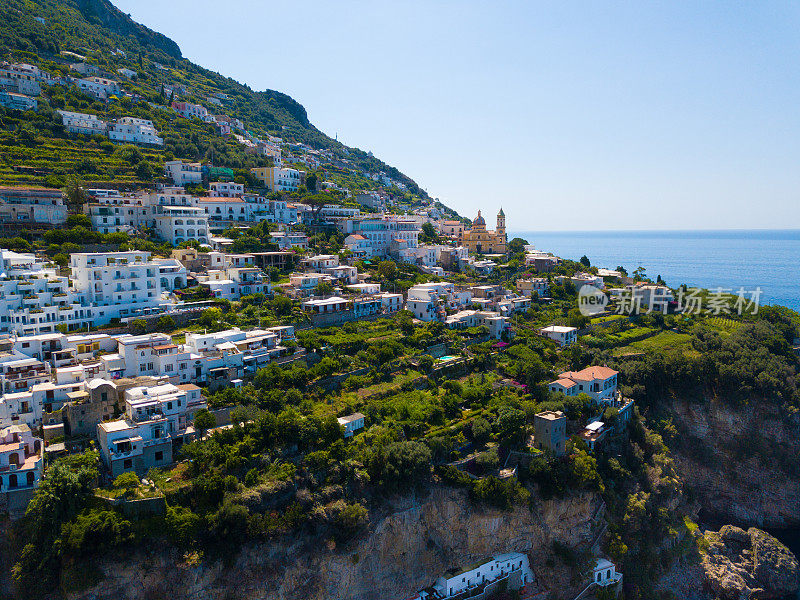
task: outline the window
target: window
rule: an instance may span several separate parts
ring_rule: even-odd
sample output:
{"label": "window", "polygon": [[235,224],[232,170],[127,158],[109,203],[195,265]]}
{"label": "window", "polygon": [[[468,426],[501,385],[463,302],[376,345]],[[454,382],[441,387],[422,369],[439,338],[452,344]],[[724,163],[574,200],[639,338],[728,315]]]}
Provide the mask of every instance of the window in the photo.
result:
{"label": "window", "polygon": [[123,463],[123,468],[126,469],[131,469],[132,467],[132,459],[125,459]]}
{"label": "window", "polygon": [[155,460],[158,461],[163,461],[163,451],[159,451],[155,452]]}

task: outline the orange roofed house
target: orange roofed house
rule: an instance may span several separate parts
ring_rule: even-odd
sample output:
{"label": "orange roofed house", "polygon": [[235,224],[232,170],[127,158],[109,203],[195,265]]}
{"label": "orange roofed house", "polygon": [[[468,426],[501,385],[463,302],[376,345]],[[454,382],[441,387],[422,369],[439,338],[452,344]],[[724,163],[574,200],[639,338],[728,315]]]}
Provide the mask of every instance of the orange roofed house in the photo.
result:
{"label": "orange roofed house", "polygon": [[618,381],[618,372],[605,366],[592,366],[578,371],[569,371],[561,373],[558,379],[547,384],[551,392],[561,392],[568,396],[574,396],[584,393],[590,395],[597,403],[609,403],[615,399]]}

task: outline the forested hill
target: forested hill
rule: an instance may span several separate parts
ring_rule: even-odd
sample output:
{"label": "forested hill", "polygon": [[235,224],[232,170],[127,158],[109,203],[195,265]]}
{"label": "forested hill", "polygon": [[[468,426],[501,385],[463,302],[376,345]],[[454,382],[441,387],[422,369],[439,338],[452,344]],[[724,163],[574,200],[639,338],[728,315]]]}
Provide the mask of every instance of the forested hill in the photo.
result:
{"label": "forested hill", "polygon": [[[184,58],[177,44],[165,36],[137,23],[106,0],[3,0],[0,4],[0,59],[34,64],[56,76],[80,76],[69,70],[69,64],[83,60],[112,75],[124,67],[138,73],[130,80],[118,76],[126,92],[156,105],[162,105],[173,98],[164,94],[164,86],[186,88],[180,99],[205,105],[209,110],[240,119],[254,136],[275,135],[289,142],[301,142],[317,149],[328,149],[365,173],[385,172],[390,178],[405,183],[412,193],[426,196],[410,178],[363,151],[347,147],[324,134],[311,124],[303,106],[287,95],[274,90],[256,91],[230,78],[204,68]],[[195,156],[180,156],[186,158],[205,159],[210,146],[194,144],[173,145],[176,151],[196,150]],[[51,108],[65,108],[93,112],[91,104],[73,106],[68,102],[65,107],[54,103]],[[209,105],[208,97],[224,97],[223,106]],[[8,120],[1,128],[7,132],[19,125]],[[225,152],[222,148],[213,155],[225,161]],[[242,168],[252,166],[231,164]]]}

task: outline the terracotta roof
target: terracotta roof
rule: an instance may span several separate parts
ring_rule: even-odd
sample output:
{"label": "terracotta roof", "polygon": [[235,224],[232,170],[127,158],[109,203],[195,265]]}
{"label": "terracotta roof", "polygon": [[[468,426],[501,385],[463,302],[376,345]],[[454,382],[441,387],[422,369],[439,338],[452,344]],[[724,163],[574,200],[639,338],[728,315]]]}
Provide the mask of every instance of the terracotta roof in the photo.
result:
{"label": "terracotta roof", "polygon": [[596,379],[607,379],[618,374],[618,372],[605,366],[592,366],[576,372],[570,371],[561,373],[558,377],[568,379],[586,381],[590,381]]}
{"label": "terracotta roof", "polygon": [[570,379],[562,378],[560,378],[553,382],[552,383],[561,385],[562,386],[566,388],[569,388],[574,386],[577,385],[575,382]]}

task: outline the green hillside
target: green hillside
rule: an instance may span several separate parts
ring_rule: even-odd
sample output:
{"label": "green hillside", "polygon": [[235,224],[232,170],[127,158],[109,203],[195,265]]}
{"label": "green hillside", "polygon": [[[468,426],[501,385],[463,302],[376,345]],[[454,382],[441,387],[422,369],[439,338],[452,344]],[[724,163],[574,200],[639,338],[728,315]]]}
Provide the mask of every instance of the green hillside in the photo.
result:
{"label": "green hillside", "polygon": [[[176,42],[135,22],[106,0],[4,0],[0,5],[0,59],[34,64],[58,77],[72,74],[68,65],[85,57],[87,62],[113,74],[123,67],[138,72],[133,81],[118,76],[125,91],[142,99],[98,102],[69,86],[44,86],[37,114],[0,110],[0,183],[64,185],[64,179],[76,173],[88,181],[149,182],[148,171],[159,174],[162,162],[174,157],[196,160],[213,160],[215,164],[244,170],[267,163],[267,159],[248,155],[237,141],[217,135],[214,125],[182,119],[172,111],[160,109],[172,100],[163,93],[163,85],[185,87],[188,93],[179,99],[202,104],[215,114],[225,114],[241,119],[247,130],[257,137],[278,136],[289,142],[302,142],[316,149],[331,149],[337,163],[367,174],[384,171],[389,177],[404,182],[412,194],[426,196],[410,178],[361,150],[348,148],[324,134],[310,123],[303,106],[285,94],[272,90],[256,91],[229,78],[203,68],[183,58]],[[95,139],[66,134],[54,109],[74,110],[111,118],[126,115],[152,119],[166,141],[163,149],[144,151],[146,167],[118,156],[117,150],[101,137]],[[209,103],[208,96],[223,94],[222,107]],[[369,178],[356,182],[357,187],[374,187]]]}

